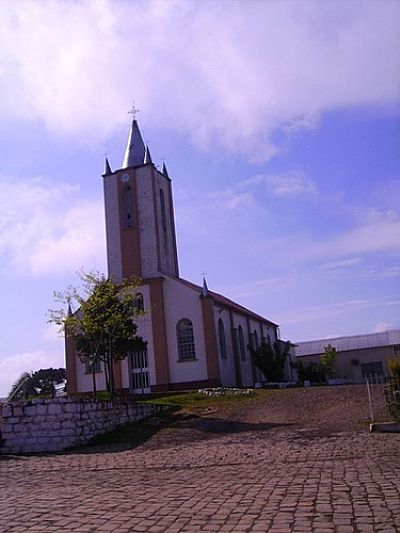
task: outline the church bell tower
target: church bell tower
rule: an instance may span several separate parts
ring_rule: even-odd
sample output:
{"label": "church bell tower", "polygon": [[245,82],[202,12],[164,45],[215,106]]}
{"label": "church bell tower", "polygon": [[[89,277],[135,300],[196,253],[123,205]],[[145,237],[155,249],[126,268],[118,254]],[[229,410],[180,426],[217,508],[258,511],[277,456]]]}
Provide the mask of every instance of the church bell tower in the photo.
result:
{"label": "church bell tower", "polygon": [[104,183],[104,192],[107,246],[108,274],[117,283],[132,275],[144,279],[165,273],[178,277],[178,262],[171,181],[165,165],[160,172],[153,164],[149,149],[145,145],[136,120],[134,116],[132,123],[122,167],[116,171],[112,171],[107,157],[105,162]]}

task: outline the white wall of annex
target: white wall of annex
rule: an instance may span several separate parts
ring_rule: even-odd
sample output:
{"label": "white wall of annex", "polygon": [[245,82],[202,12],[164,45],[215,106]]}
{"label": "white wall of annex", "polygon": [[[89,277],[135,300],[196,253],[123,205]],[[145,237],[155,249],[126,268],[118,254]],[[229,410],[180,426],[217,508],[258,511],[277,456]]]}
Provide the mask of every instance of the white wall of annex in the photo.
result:
{"label": "white wall of annex", "polygon": [[[166,327],[168,351],[170,383],[177,383],[202,380],[207,380],[207,369],[203,322],[200,298],[198,292],[172,278],[166,276],[163,283]],[[176,334],[176,327],[178,320],[186,318],[192,321],[196,356],[196,360],[190,361],[179,361]]]}

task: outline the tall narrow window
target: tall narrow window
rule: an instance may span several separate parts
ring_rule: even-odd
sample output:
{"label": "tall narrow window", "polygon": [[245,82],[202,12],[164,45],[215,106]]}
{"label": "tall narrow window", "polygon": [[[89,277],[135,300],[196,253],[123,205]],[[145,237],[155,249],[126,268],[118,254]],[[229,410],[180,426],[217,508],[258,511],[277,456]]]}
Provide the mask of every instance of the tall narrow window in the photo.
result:
{"label": "tall narrow window", "polygon": [[253,335],[254,343],[254,349],[257,350],[259,349],[259,344],[257,331],[255,330]]}
{"label": "tall narrow window", "polygon": [[243,360],[243,362],[246,358],[246,355],[244,339],[243,332],[241,325],[239,325],[238,332],[239,341],[239,345],[241,360]]}
{"label": "tall narrow window", "polygon": [[144,304],[143,297],[142,293],[137,293],[134,295],[133,306],[136,312],[143,313],[144,309]]}
{"label": "tall narrow window", "polygon": [[226,341],[224,325],[222,319],[219,319],[218,324],[219,344],[221,357],[225,359],[227,358],[227,354]]}
{"label": "tall narrow window", "polygon": [[123,189],[122,195],[123,217],[123,226],[126,228],[131,228],[133,225],[133,218],[132,199],[131,188],[127,187]]}
{"label": "tall narrow window", "polygon": [[163,230],[166,230],[167,226],[166,223],[166,219],[165,200],[164,193],[162,189],[160,189],[160,200],[161,218],[162,226]]}
{"label": "tall narrow window", "polygon": [[195,347],[193,330],[193,326],[192,322],[188,319],[181,319],[177,324],[176,329],[177,339],[178,353],[178,357],[180,361],[184,361],[188,360],[195,359]]}

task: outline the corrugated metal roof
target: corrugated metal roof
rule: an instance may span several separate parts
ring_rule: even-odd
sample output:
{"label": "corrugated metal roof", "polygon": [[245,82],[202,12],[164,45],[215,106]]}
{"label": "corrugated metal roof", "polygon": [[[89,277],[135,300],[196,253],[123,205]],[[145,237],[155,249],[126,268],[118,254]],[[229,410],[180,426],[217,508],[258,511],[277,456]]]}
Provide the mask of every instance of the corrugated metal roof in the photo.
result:
{"label": "corrugated metal roof", "polygon": [[303,356],[323,353],[326,345],[330,344],[336,348],[338,352],[363,349],[400,344],[400,329],[396,329],[383,332],[345,337],[330,338],[303,342],[296,342],[296,356]]}

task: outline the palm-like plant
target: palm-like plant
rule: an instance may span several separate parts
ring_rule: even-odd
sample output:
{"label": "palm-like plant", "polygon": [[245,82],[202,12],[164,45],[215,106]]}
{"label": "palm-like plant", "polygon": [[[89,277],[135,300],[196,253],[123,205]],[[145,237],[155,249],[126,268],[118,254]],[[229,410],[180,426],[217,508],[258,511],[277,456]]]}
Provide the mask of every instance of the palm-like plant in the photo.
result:
{"label": "palm-like plant", "polygon": [[8,401],[21,401],[25,400],[31,396],[38,395],[35,387],[34,372],[23,372],[16,382],[12,386],[8,396]]}

